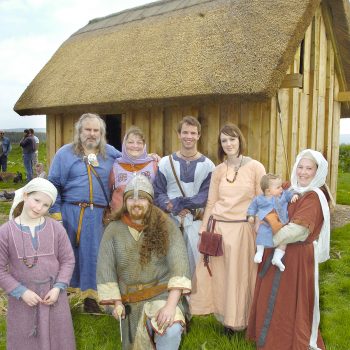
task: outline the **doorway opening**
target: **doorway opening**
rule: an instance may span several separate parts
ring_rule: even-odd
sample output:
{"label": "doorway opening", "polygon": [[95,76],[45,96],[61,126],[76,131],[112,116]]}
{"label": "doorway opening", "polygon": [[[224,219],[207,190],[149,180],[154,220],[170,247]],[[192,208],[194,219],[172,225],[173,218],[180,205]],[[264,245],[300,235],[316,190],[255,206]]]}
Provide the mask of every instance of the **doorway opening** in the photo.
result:
{"label": "doorway opening", "polygon": [[112,115],[105,115],[104,118],[106,125],[106,135],[107,143],[113,146],[118,150],[121,151],[122,142],[122,138],[121,134],[122,130],[122,115],[120,114],[114,114]]}

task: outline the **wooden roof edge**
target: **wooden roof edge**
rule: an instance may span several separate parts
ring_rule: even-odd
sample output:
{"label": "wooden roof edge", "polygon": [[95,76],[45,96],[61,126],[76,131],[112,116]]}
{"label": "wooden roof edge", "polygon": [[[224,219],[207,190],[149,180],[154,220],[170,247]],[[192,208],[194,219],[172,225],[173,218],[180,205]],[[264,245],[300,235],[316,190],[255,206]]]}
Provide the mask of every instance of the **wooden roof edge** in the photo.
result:
{"label": "wooden roof edge", "polygon": [[206,95],[189,96],[165,98],[166,99],[152,99],[132,100],[116,102],[106,102],[91,104],[83,104],[60,106],[22,108],[16,105],[13,110],[21,116],[32,115],[41,115],[73,113],[84,113],[87,111],[92,111],[101,114],[121,114],[126,112],[131,109],[148,109],[161,106],[165,107],[178,106],[186,104],[190,105],[216,103],[231,102],[238,99],[250,101],[265,101],[271,98],[272,95],[265,93],[257,93],[257,94],[213,95],[212,94]]}

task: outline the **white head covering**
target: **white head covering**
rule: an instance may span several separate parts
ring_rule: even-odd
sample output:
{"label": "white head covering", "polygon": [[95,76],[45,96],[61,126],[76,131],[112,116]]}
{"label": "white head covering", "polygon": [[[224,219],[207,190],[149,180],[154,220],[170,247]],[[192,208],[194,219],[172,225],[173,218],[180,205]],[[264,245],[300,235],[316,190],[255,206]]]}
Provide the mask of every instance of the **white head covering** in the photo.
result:
{"label": "white head covering", "polygon": [[24,200],[24,193],[28,194],[32,192],[40,192],[44,193],[49,196],[52,201],[52,205],[56,200],[57,194],[57,190],[55,186],[49,181],[43,178],[35,178],[32,180],[27,184],[23,187],[15,191],[15,195],[12,206],[10,212],[9,217],[10,221],[13,218],[12,213],[13,215],[13,211],[17,206],[18,204]]}
{"label": "white head covering", "polygon": [[[291,188],[297,192],[302,194],[306,192],[312,191],[316,192],[319,198],[323,212],[324,220],[317,244],[316,254],[317,260],[320,263],[329,259],[330,243],[330,213],[327,199],[324,194],[320,189],[321,186],[325,185],[326,179],[328,172],[328,163],[320,152],[311,149],[307,149],[300,152],[293,167],[291,178]],[[309,185],[305,187],[299,186],[296,173],[300,160],[304,158],[311,159],[318,165],[316,173]]]}

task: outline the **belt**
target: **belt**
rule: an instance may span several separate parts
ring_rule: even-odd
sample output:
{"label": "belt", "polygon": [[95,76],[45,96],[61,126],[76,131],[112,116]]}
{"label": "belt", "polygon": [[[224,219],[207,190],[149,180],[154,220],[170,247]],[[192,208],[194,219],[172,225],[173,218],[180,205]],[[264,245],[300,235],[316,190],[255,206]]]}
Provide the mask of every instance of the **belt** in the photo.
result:
{"label": "belt", "polygon": [[76,205],[82,208],[85,208],[90,207],[92,210],[94,207],[99,208],[104,208],[107,206],[98,204],[91,202],[92,203],[88,202],[70,202],[70,204]]}
{"label": "belt", "polygon": [[218,222],[231,223],[239,223],[248,222],[248,220],[247,219],[237,220],[226,220],[212,219]]}
{"label": "belt", "polygon": [[106,206],[101,205],[90,202],[70,202],[70,204],[76,205],[80,207],[81,208],[79,217],[78,226],[76,234],[76,246],[78,247],[80,242],[80,238],[82,225],[83,216],[86,208],[89,207],[92,211],[94,207],[99,208],[105,208]]}
{"label": "belt", "polygon": [[163,284],[155,285],[151,287],[146,287],[151,284],[148,284],[144,285],[140,284],[135,286],[140,289],[137,290],[137,291],[130,293],[125,294],[121,296],[122,298],[122,302],[125,303],[134,303],[150,299],[156,296],[161,294],[165,291],[166,291],[168,287],[167,284]]}

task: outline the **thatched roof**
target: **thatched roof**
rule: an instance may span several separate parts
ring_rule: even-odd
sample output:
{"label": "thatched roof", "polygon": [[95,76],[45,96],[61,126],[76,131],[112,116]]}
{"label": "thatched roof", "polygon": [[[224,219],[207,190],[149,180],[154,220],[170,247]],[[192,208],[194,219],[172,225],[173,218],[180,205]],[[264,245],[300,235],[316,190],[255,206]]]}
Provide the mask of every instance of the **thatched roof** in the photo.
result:
{"label": "thatched roof", "polygon": [[[21,115],[60,113],[77,111],[83,112],[87,109],[102,113],[112,107],[118,113],[129,107],[148,107],[158,103],[173,104],[185,100],[189,103],[209,96],[213,99],[235,95],[244,97],[265,98],[273,95],[281,83],[318,5],[321,0],[164,0],[94,20],[74,34],[61,46],[28,87],[15,105],[15,110]],[[341,45],[348,50],[348,27],[341,35],[347,39]],[[350,83],[350,64],[348,55],[345,60],[348,77]],[[349,0],[331,0],[343,4]],[[343,24],[348,17],[341,15]]]}

